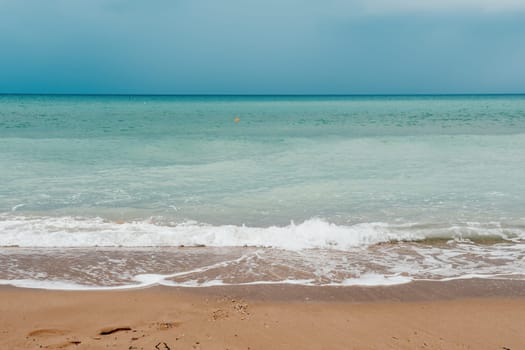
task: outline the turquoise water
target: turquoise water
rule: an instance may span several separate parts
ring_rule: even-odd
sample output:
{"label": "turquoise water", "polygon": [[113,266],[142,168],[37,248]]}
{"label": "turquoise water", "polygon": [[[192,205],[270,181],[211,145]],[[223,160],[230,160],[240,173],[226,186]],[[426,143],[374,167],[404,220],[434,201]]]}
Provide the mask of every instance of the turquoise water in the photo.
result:
{"label": "turquoise water", "polygon": [[[275,282],[268,274],[250,275],[277,260],[289,269],[276,280],[309,281],[314,284],[332,283],[353,284],[360,279],[384,283],[411,278],[455,278],[463,276],[515,276],[525,270],[525,95],[467,96],[33,96],[2,95],[0,103],[0,247],[16,246],[34,249],[54,247],[176,247],[180,245],[205,245],[211,247],[267,247],[246,257],[238,250],[217,251],[204,249],[200,257],[214,257],[230,269],[237,268],[237,281],[224,271],[196,284],[216,281]],[[0,280],[10,281],[38,277],[41,282],[52,274],[45,263],[36,266],[24,257],[35,256],[35,251],[1,249],[0,263],[11,268],[0,272]],[[159,275],[159,264],[148,267],[146,261],[140,267],[124,268],[120,276]],[[52,280],[85,284],[86,280],[68,280],[71,271],[56,275]],[[47,259],[59,259],[56,251],[37,250]],[[174,261],[189,259],[189,253],[176,250]],[[404,241],[401,245],[381,247],[375,243]],[[96,265],[97,254],[87,252],[87,260]],[[107,256],[122,258],[127,255],[120,250]],[[99,271],[121,271],[116,267],[103,267]],[[182,266],[161,273],[169,277]],[[238,263],[247,258],[253,265]]]}
{"label": "turquoise water", "polygon": [[525,204],[525,96],[283,97],[170,97],[114,96],[1,96],[0,104],[0,212],[47,215],[86,215],[128,220],[159,216],[177,221],[193,220],[210,224],[283,225],[319,217],[338,224],[365,222],[433,222],[522,220]]}

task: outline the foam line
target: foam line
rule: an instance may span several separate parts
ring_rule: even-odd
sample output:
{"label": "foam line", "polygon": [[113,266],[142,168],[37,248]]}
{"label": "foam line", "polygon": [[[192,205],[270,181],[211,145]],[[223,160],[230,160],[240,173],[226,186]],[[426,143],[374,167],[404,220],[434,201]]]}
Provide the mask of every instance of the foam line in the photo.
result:
{"label": "foam line", "polygon": [[292,223],[286,226],[254,227],[227,225],[216,226],[196,223],[167,223],[159,224],[150,220],[136,221],[121,223],[108,221],[101,218],[65,217],[29,217],[9,215],[0,215],[0,246],[40,247],[133,247],[192,246],[203,245],[217,247],[255,246],[260,247],[271,247],[290,250],[312,249],[316,248],[323,249],[346,250],[357,247],[392,241],[417,241],[429,238],[467,239],[488,236],[506,240],[525,239],[523,228],[505,229],[493,223],[486,224],[466,223],[461,226],[453,225],[447,228],[429,228],[421,229],[421,225],[412,224],[394,225],[380,222],[366,223],[359,223],[352,225],[337,225],[318,218],[309,219],[299,224]]}

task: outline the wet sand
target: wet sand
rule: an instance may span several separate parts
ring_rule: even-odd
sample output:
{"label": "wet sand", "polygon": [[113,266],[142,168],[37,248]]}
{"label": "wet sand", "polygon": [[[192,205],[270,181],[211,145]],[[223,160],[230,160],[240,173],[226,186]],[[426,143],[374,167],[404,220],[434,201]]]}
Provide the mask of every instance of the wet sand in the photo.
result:
{"label": "wet sand", "polygon": [[522,349],[525,342],[525,283],[516,281],[465,280],[446,282],[421,282],[389,287],[308,287],[279,285],[185,289],[158,287],[137,290],[88,292],[84,291],[49,291],[6,287],[0,288],[0,349],[224,349],[467,349]]}

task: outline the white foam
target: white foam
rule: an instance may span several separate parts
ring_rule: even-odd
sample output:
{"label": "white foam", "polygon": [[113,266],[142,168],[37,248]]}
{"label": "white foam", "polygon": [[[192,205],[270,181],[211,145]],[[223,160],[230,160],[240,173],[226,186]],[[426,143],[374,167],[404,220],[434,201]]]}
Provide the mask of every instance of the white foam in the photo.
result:
{"label": "white foam", "polygon": [[275,281],[256,281],[240,283],[228,283],[218,279],[208,280],[204,281],[190,280],[179,282],[168,280],[160,275],[151,275],[152,279],[136,284],[130,284],[114,286],[99,286],[87,285],[66,281],[59,281],[24,279],[0,280],[0,285],[8,285],[20,288],[73,291],[96,291],[123,290],[145,288],[157,285],[172,287],[195,288],[218,286],[238,286],[261,285],[282,285],[321,286],[385,286],[408,283],[413,279],[408,278],[374,275],[376,276],[366,276],[359,278],[345,280],[339,283],[332,282],[330,283],[320,284],[311,279],[302,279],[294,280],[290,279]]}
{"label": "white foam", "polygon": [[24,204],[20,204],[13,206],[11,209],[12,213],[13,212],[22,207],[26,205]]}
{"label": "white foam", "polygon": [[11,280],[0,280],[0,285],[7,285],[16,287],[21,288],[42,289],[49,290],[68,290],[73,291],[92,290],[96,291],[101,290],[117,290],[141,288],[151,286],[147,284],[133,285],[105,286],[97,286],[85,285],[78,283],[67,281],[38,280],[34,279],[13,279]]}
{"label": "white foam", "polygon": [[219,286],[238,286],[261,285],[287,285],[316,286],[320,287],[327,286],[362,286],[366,287],[383,286],[390,286],[410,283],[413,281],[447,281],[467,279],[509,279],[509,275],[502,275],[496,274],[492,275],[472,274],[462,275],[450,278],[436,279],[419,279],[400,275],[388,276],[370,273],[356,278],[346,279],[340,282],[333,282],[320,284],[311,279],[302,279],[294,280],[290,279],[275,281],[256,281],[240,283],[227,283],[222,280],[218,279],[204,281],[190,280],[179,282],[164,279],[163,275],[151,275],[152,279],[144,281],[138,284],[132,284],[113,286],[95,286],[65,281],[57,281],[24,279],[0,280],[0,285],[8,285],[20,288],[73,291],[97,291],[124,290],[145,288],[157,285],[170,287],[193,288],[197,288]]}
{"label": "white foam", "polygon": [[364,274],[357,278],[346,279],[340,283],[335,285],[350,286],[387,286],[392,285],[405,284],[413,281],[413,277],[397,275],[389,276],[382,275],[370,273],[368,274]]}
{"label": "white foam", "polygon": [[[371,223],[360,223],[352,225],[336,225],[317,218],[311,219],[299,224],[292,223],[286,226],[254,227],[227,225],[216,226],[196,223],[158,223],[152,220],[135,221],[122,223],[105,220],[101,218],[65,217],[28,217],[0,214],[0,246],[41,247],[133,247],[192,246],[201,245],[217,247],[254,246],[279,248],[289,250],[296,250],[317,248],[342,250],[396,240],[413,241],[435,236],[441,237],[460,238],[488,235],[509,239],[508,231],[492,224],[485,226],[478,224],[467,223],[462,226],[453,225],[444,229],[422,228],[416,225],[412,228],[410,224],[394,225],[379,222]],[[525,237],[523,232],[514,230],[520,238]]]}
{"label": "white foam", "polygon": [[472,273],[458,276],[439,279],[439,281],[451,281],[455,280],[472,279],[511,279],[510,276],[515,276],[519,277],[523,275],[522,273],[514,272],[516,273],[494,274],[476,274]]}

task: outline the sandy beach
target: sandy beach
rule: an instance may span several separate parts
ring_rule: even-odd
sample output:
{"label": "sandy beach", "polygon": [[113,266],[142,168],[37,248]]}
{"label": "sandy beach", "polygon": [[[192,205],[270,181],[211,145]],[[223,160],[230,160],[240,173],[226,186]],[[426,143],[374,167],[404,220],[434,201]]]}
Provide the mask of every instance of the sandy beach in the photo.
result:
{"label": "sandy beach", "polygon": [[0,289],[0,349],[224,349],[513,349],[522,349],[525,342],[525,289],[522,282],[512,281],[466,280],[436,283],[417,283],[388,287],[342,287],[258,286],[182,289],[161,287],[121,291],[50,291],[5,287]]}
{"label": "sandy beach", "polygon": [[486,0],[184,1],[64,0],[30,1],[0,1],[0,342],[0,350],[413,350],[525,350],[525,0]]}

